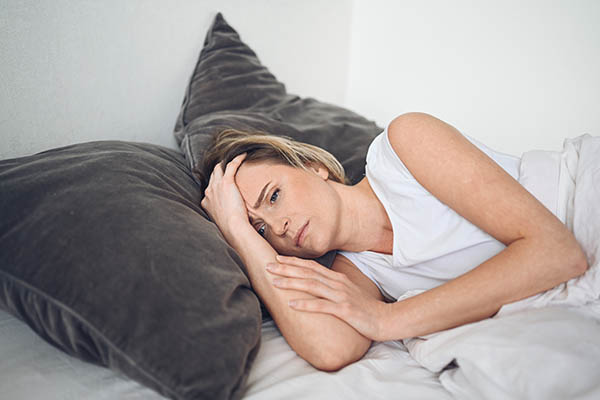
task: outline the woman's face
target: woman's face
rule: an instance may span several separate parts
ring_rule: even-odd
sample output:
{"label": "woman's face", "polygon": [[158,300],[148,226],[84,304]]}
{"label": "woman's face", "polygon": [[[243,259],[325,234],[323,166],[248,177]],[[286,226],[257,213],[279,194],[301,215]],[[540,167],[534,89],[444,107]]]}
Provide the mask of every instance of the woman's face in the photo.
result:
{"label": "woman's face", "polygon": [[328,171],[321,166],[308,171],[282,164],[262,161],[254,162],[243,162],[237,172],[235,180],[247,207],[250,223],[271,245],[280,254],[311,258],[321,256],[330,250],[335,237],[339,215],[339,197],[328,178]]}

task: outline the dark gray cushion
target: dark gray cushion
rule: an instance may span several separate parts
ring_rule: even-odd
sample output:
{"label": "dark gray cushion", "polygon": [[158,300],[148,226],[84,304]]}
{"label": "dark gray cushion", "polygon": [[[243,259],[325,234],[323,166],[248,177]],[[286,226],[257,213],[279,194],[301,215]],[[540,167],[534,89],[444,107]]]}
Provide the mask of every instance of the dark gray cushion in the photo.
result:
{"label": "dark gray cushion", "polygon": [[239,257],[225,242],[214,225],[206,220],[200,207],[200,189],[180,153],[157,146],[122,142],[92,142],[53,150],[28,157],[0,161],[0,307],[22,319],[47,341],[74,356],[115,369],[173,399],[236,399],[242,396],[247,375],[259,346],[261,321],[258,301],[250,288]]}
{"label": "dark gray cushion", "polygon": [[[373,122],[347,109],[310,98],[303,98],[287,93],[284,84],[278,81],[260,61],[254,51],[243,42],[235,30],[225,20],[219,12],[207,34],[204,45],[192,75],[175,128],[175,135],[191,167],[195,167],[210,141],[210,136],[225,128],[230,128],[265,131],[277,135],[283,135],[324,148],[333,154],[343,165],[351,183],[357,183],[363,177],[367,148],[375,136],[383,130]],[[328,79],[325,75],[314,79]]]}

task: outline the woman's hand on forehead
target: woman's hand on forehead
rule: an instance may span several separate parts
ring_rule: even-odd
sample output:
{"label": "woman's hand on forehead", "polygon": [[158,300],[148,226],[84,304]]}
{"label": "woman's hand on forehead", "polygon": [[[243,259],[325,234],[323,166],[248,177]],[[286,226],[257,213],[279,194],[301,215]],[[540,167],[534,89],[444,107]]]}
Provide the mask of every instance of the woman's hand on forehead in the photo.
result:
{"label": "woman's hand on forehead", "polygon": [[208,213],[210,218],[214,221],[225,236],[244,223],[249,224],[248,217],[248,211],[240,192],[235,182],[235,176],[240,166],[246,157],[246,152],[237,156],[224,167],[224,162],[217,164],[211,174],[208,185],[205,191],[205,196],[201,202],[202,208]]}

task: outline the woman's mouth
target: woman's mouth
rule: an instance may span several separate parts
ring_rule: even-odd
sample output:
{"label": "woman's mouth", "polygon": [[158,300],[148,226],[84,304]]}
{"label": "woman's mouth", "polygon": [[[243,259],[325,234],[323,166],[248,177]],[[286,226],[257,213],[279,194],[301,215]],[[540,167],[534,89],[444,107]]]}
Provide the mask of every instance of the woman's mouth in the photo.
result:
{"label": "woman's mouth", "polygon": [[309,223],[309,221],[307,221],[301,228],[297,234],[295,239],[296,245],[296,247],[301,247],[307,232],[307,227]]}

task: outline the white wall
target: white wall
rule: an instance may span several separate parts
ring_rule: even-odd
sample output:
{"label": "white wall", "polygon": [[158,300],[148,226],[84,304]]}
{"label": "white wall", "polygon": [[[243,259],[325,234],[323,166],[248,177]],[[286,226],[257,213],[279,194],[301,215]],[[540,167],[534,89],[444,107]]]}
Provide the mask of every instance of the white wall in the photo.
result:
{"label": "white wall", "polygon": [[147,141],[175,147],[172,131],[186,85],[204,39],[205,33],[216,12],[220,11],[290,92],[346,106],[385,126],[394,116],[407,111],[429,111],[496,149],[515,154],[533,148],[559,149],[563,137],[585,133],[600,134],[600,0],[466,1],[416,0],[251,0],[0,0],[0,158],[14,157],[82,141],[112,139]]}
{"label": "white wall", "polygon": [[562,149],[562,139],[585,133],[600,135],[600,0],[507,0],[503,1],[435,0],[412,1],[354,0],[352,47],[347,105],[375,119],[382,127],[398,114],[409,111],[429,112],[451,123],[460,130],[499,150],[518,155],[531,148]]}
{"label": "white wall", "polygon": [[0,159],[20,156],[72,143],[104,139],[147,141],[176,148],[172,130],[182,101],[185,88],[203,43],[206,31],[218,11],[222,12],[227,20],[256,52],[263,62],[293,93],[315,97],[334,103],[344,103],[346,91],[352,0],[278,0],[107,0],[95,1],[73,0],[0,0]]}

